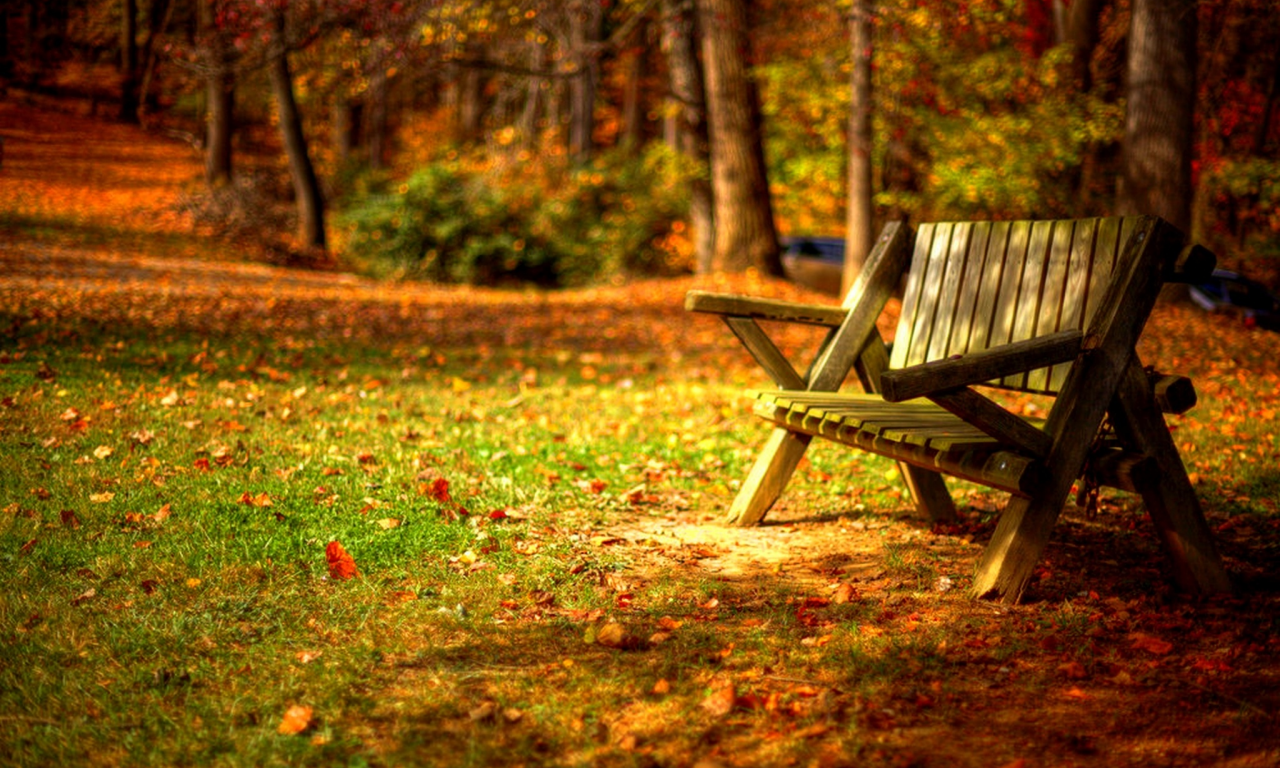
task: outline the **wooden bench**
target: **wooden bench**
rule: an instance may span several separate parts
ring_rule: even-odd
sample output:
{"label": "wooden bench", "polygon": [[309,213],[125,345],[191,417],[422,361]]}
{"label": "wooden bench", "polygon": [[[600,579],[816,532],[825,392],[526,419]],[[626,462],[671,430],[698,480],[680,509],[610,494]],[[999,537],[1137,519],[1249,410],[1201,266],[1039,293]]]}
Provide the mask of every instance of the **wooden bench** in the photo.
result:
{"label": "wooden bench", "polygon": [[[777,499],[814,436],[829,439],[896,459],[919,510],[940,522],[956,514],[942,474],[962,477],[1012,494],[974,576],[973,595],[1015,601],[1021,597],[1073,486],[1110,486],[1142,495],[1180,585],[1191,592],[1228,592],[1230,583],[1162,412],[1181,413],[1195,404],[1195,392],[1188,378],[1145,371],[1134,348],[1164,282],[1197,282],[1210,275],[1216,259],[1154,216],[1051,221],[930,223],[912,230],[896,222],[885,228],[841,307],[818,306],[696,291],[687,294],[686,309],[720,315],[781,389],[758,394],[754,412],[776,425],[730,509],[730,521],[743,525],[757,524]],[[760,319],[825,326],[829,332],[807,373],[799,374],[759,324]],[[1045,420],[1027,419],[1000,406],[977,386],[1054,396]],[[906,273],[906,287],[891,355],[874,323]],[[863,385],[864,393],[839,392],[851,370]]]}

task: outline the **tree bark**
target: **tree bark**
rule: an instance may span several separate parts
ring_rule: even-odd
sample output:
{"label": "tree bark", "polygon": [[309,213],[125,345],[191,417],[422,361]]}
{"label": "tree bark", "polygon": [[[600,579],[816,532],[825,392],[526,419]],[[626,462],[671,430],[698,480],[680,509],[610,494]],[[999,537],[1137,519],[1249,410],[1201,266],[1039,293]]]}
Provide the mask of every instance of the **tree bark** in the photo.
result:
{"label": "tree bark", "polygon": [[139,90],[139,105],[143,112],[149,111],[155,101],[150,92],[158,61],[156,50],[156,42],[165,32],[171,20],[174,8],[173,3],[169,0],[151,0],[148,12],[148,30],[140,55],[140,59],[142,63],[141,82]]}
{"label": "tree bark", "polygon": [[205,180],[211,186],[228,183],[232,180],[233,168],[232,137],[234,128],[234,79],[225,45],[215,25],[213,0],[200,0],[197,19],[201,34],[206,40],[208,69],[205,78],[207,106],[205,152]]}
{"label": "tree bark", "polygon": [[1091,62],[1094,49],[1097,45],[1100,33],[1099,20],[1104,0],[1073,0],[1067,10],[1067,37],[1072,49],[1072,72],[1076,87],[1081,92],[1088,92],[1092,87],[1092,75]]}
{"label": "tree bark", "polygon": [[711,174],[716,232],[713,266],[715,270],[737,272],[755,268],[766,274],[780,276],[782,270],[764,159],[760,112],[757,89],[749,71],[750,58],[746,0],[701,0],[699,7],[711,147]]}
{"label": "tree bark", "polygon": [[122,77],[120,111],[119,116],[122,121],[133,123],[139,122],[138,108],[139,104],[138,90],[139,86],[139,52],[137,44],[137,0],[123,0],[123,18],[121,44],[121,67]]}
{"label": "tree bark", "polygon": [[1196,90],[1196,0],[1133,0],[1131,13],[1127,73],[1127,96],[1122,187],[1118,205],[1121,214],[1151,214],[1160,216],[1185,232],[1190,232],[1193,191],[1191,175],[1192,144]]}
{"label": "tree bark", "polygon": [[284,41],[284,18],[280,15],[276,21],[276,38],[272,43],[268,68],[277,107],[280,127],[294,189],[299,220],[298,239],[303,246],[323,250],[326,245],[324,225],[324,207],[321,189],[309,154],[301,117],[296,101],[288,57],[288,51]]}
{"label": "tree bark", "polygon": [[872,90],[871,69],[873,50],[871,6],[870,0],[854,0],[850,24],[852,56],[850,121],[849,126],[848,195],[846,247],[842,281],[842,293],[847,292],[861,271],[873,243],[872,160]]}
{"label": "tree bark", "polygon": [[598,58],[594,51],[603,34],[603,10],[598,0],[584,0],[569,8],[570,36],[574,50],[573,54],[578,70],[577,76],[570,81],[569,155],[577,162],[584,162],[590,158],[594,149],[593,138],[595,122],[595,103],[599,80],[599,69]]}
{"label": "tree bark", "polygon": [[[705,96],[702,73],[697,54],[699,34],[693,0],[666,0],[664,7],[664,32],[672,98],[674,102],[671,145],[704,169],[710,168]],[[701,173],[690,183],[690,226],[693,237],[696,271],[701,274],[711,272],[713,263],[715,235],[713,197],[709,178]]]}

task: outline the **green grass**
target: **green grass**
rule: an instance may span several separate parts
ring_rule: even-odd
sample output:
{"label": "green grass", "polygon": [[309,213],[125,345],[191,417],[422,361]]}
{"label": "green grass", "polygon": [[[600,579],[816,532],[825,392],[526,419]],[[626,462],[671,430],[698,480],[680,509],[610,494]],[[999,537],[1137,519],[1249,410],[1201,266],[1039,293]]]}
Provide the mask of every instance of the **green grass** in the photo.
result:
{"label": "green grass", "polygon": [[[1108,496],[1105,509],[1133,529],[1073,522],[1072,549],[1051,548],[1045,570],[1094,568],[1094,558],[1128,557],[1100,598],[1071,587],[1067,597],[1005,614],[965,608],[966,566],[997,508],[986,493],[958,483],[965,521],[943,537],[907,521],[909,505],[891,461],[816,443],[786,493],[790,514],[874,553],[856,571],[814,557],[811,581],[772,575],[724,576],[662,560],[665,545],[606,537],[621,519],[711,520],[727,506],[762,437],[740,395],[759,375],[688,356],[672,361],[656,346],[580,332],[564,342],[492,344],[492,329],[473,341],[465,324],[482,312],[513,329],[543,314],[532,297],[468,298],[464,307],[296,299],[170,298],[122,293],[99,305],[91,294],[51,291],[0,317],[11,333],[0,351],[0,739],[10,763],[115,765],[682,764],[691,754],[773,764],[854,761],[885,764],[912,754],[910,737],[885,747],[887,735],[963,721],[974,698],[1004,685],[1027,706],[1070,685],[1119,679],[1146,686],[1160,671],[1134,660],[1127,636],[1174,609],[1144,603],[1161,578],[1143,559],[1154,549],[1139,520]],[[1242,416],[1270,406],[1262,379],[1233,384],[1253,406],[1212,397],[1180,427],[1215,525],[1235,515],[1260,528],[1270,525],[1273,473],[1255,459],[1275,447],[1266,423]],[[324,550],[340,541],[361,570],[357,580],[331,579]],[[299,736],[276,732],[294,704],[312,708],[311,727]],[[735,709],[713,716],[705,705],[724,684],[734,685]],[[610,622],[621,622],[631,639],[622,649],[598,642]],[[842,581],[856,588],[848,603],[823,602]],[[1235,727],[1252,728],[1258,716],[1247,706]],[[1204,427],[1212,419],[1234,424],[1232,434]],[[1230,535],[1228,555],[1250,551]],[[1259,663],[1233,659],[1242,676]]]}

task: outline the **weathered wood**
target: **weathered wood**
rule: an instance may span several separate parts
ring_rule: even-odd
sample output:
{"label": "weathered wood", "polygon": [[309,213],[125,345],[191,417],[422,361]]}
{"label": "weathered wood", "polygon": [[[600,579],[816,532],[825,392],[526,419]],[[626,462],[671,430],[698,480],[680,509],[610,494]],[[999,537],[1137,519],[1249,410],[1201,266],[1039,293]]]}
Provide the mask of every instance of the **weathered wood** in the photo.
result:
{"label": "weathered wood", "polygon": [[1201,507],[1163,417],[1153,406],[1154,398],[1150,381],[1135,358],[1130,363],[1120,383],[1110,414],[1118,436],[1129,448],[1151,456],[1157,464],[1157,472],[1134,479],[1174,571],[1174,576],[1180,587],[1190,592],[1207,593],[1231,592],[1231,583],[1223,565]]}
{"label": "weathered wood", "polygon": [[776,502],[799,463],[812,439],[811,435],[780,427],[772,431],[730,507],[727,520],[732,525],[749,526],[758,524]]}
{"label": "weathered wood", "polygon": [[1054,443],[1044,464],[1051,469],[1042,485],[1030,499],[1013,499],[1005,510],[977,568],[971,592],[976,596],[1015,602],[1021,598],[1074,481],[1081,472],[1093,438],[1134,354],[1135,343],[1157,299],[1164,266],[1182,247],[1182,234],[1158,218],[1142,217],[1126,246],[1089,332],[1101,339],[1097,349],[1080,359],[1071,370],[1045,425]]}
{"label": "weathered wood", "polygon": [[[1153,216],[1046,222],[922,224],[913,242],[905,227],[887,227],[842,309],[813,312],[785,302],[768,304],[711,294],[690,294],[689,308],[719,313],[784,391],[759,394],[755,413],[777,424],[730,511],[738,524],[757,523],[776,500],[815,435],[896,459],[920,510],[937,521],[955,516],[943,473],[1013,493],[976,571],[972,593],[1015,602],[1021,597],[1075,480],[1086,470],[1091,480],[1143,495],[1182,586],[1201,591],[1224,591],[1230,584],[1160,411],[1180,413],[1195,405],[1196,391],[1186,377],[1143,372],[1133,351],[1165,279],[1195,279],[1213,269],[1213,254],[1184,246],[1183,234]],[[756,322],[761,319],[784,319],[829,327],[829,336],[805,376],[798,374]],[[1045,422],[1023,419],[969,387],[980,384],[1058,396]],[[907,283],[891,361],[874,323],[904,271]],[[1108,411],[1117,432],[1099,450],[1094,440]],[[851,368],[867,394],[838,392]]]}
{"label": "weathered wood", "polygon": [[1163,413],[1174,414],[1184,414],[1197,404],[1197,393],[1191,380],[1184,376],[1163,374],[1158,372],[1152,372],[1148,376],[1152,386],[1156,403]]}
{"label": "weathered wood", "polygon": [[881,377],[883,397],[890,402],[898,402],[943,391],[985,382],[1074,359],[1081,352],[1084,334],[1077,330],[1068,330],[987,349],[952,359],[929,362],[902,369],[886,371]]}
{"label": "weathered wood", "polygon": [[690,311],[761,320],[799,323],[832,327],[839,326],[848,314],[847,309],[832,306],[808,304],[694,290],[686,293],[685,310]]}
{"label": "weathered wood", "polygon": [[[953,523],[957,516],[956,509],[943,477],[939,473],[904,462],[899,462],[899,469],[918,510],[922,515],[936,523]],[[883,373],[889,366],[889,353],[879,332],[872,332],[870,341],[864,347],[855,364],[855,371],[866,393],[878,394]]]}
{"label": "weathered wood", "polygon": [[[758,337],[750,330],[745,331],[757,348],[748,347],[759,362],[762,354],[769,362],[765,367],[781,385],[796,389],[834,390],[839,388],[866,348],[870,337],[880,338],[874,324],[904,271],[911,231],[899,222],[892,222],[884,227],[861,273],[844,300],[843,318],[837,330],[829,336],[805,379],[801,379],[763,332]],[[731,524],[745,526],[759,523],[775,503],[803,456],[811,439],[809,435],[781,429],[773,432],[754,464],[731,506],[728,519]],[[692,301],[705,307],[715,305],[713,300],[695,297]],[[943,508],[937,514],[947,514]],[[790,378],[787,369],[796,377]]]}
{"label": "weathered wood", "polygon": [[942,407],[1005,444],[1015,446],[1026,453],[1042,458],[1048,455],[1052,441],[1047,433],[1031,425],[1024,419],[1013,414],[972,389],[964,388],[958,390],[932,395],[931,399]]}
{"label": "weathered wood", "polygon": [[[1043,467],[1032,456],[1004,449],[1003,444],[941,408],[925,402],[897,404],[886,410],[886,404],[873,398],[828,393],[821,401],[806,393],[763,392],[758,395],[755,411],[759,416],[806,435],[821,437],[883,455],[899,461],[908,482],[937,482],[942,492],[941,499],[951,502],[938,471],[1023,496],[1033,493],[1043,480]],[[925,508],[931,519],[939,519],[933,508]]]}
{"label": "weathered wood", "polygon": [[1088,460],[1087,471],[1099,485],[1113,488],[1132,493],[1138,493],[1143,484],[1158,480],[1158,466],[1154,459],[1146,454],[1129,451],[1119,448],[1111,448]]}
{"label": "weathered wood", "polygon": [[725,316],[724,321],[761,366],[779,386],[785,389],[803,389],[807,382],[798,373],[769,337],[759,326],[754,319],[739,317]]}

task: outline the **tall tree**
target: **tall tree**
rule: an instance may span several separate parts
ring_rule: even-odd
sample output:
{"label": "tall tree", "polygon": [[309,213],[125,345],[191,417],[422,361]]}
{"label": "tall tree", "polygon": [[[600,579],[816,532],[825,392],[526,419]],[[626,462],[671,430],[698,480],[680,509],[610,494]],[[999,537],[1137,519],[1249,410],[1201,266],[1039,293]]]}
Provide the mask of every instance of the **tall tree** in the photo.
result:
{"label": "tall tree", "polygon": [[722,271],[743,271],[755,267],[765,274],[782,275],[782,269],[765,167],[758,91],[749,69],[750,55],[747,0],[702,0],[699,5],[711,152],[711,173],[716,229],[713,268]]}
{"label": "tall tree", "polygon": [[1127,68],[1127,95],[1122,186],[1118,204],[1122,213],[1157,214],[1185,231],[1190,231],[1193,192],[1191,170],[1196,84],[1197,17],[1195,0],[1132,0]]}
{"label": "tall tree", "polygon": [[303,247],[325,249],[324,206],[322,191],[309,152],[300,112],[296,100],[292,73],[290,67],[286,18],[283,10],[278,10],[273,17],[273,35],[268,53],[268,72],[277,108],[280,129],[288,160],[298,214],[298,238]]}
{"label": "tall tree", "polygon": [[233,170],[232,138],[234,127],[234,89],[235,83],[232,48],[226,31],[220,28],[217,7],[218,0],[199,0],[197,21],[201,44],[202,74],[205,81],[206,97],[205,176],[207,183],[212,186],[231,182]]}
{"label": "tall tree", "polygon": [[[702,70],[697,54],[699,33],[693,0],[665,0],[663,10],[663,42],[667,55],[671,95],[674,105],[670,140],[672,145],[699,166],[710,167],[705,95]],[[700,173],[690,184],[690,223],[693,235],[696,269],[700,274],[712,271],[715,238],[713,197],[709,179]]]}
{"label": "tall tree", "polygon": [[603,35],[604,4],[598,0],[575,0],[568,9],[570,37],[577,73],[569,82],[570,102],[569,147],[570,156],[580,162],[589,159],[593,151],[593,136],[595,124],[595,104],[600,78],[599,53]]}
{"label": "tall tree", "polygon": [[122,76],[120,110],[119,117],[126,122],[135,123],[139,122],[139,51],[137,43],[137,22],[138,8],[136,0],[122,0],[121,57],[120,65]]}
{"label": "tall tree", "polygon": [[872,132],[871,128],[872,102],[871,66],[873,49],[871,7],[871,0],[854,0],[850,22],[850,34],[852,54],[851,89],[851,102],[848,145],[848,195],[846,249],[841,292],[847,291],[860,273],[872,245],[873,236],[872,167]]}

